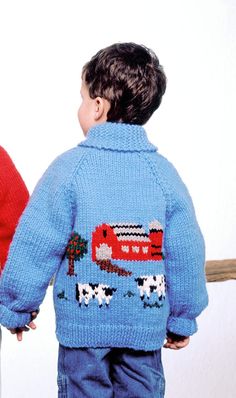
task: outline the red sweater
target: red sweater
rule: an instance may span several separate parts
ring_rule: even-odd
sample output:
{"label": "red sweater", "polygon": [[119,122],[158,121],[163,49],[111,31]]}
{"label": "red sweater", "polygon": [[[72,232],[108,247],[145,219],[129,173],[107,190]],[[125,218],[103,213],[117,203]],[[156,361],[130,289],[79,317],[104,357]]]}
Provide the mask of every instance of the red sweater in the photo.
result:
{"label": "red sweater", "polygon": [[0,273],[4,266],[7,256],[9,247],[15,231],[18,220],[28,201],[29,195],[28,191],[20,175],[11,159],[5,150],[0,145]]}

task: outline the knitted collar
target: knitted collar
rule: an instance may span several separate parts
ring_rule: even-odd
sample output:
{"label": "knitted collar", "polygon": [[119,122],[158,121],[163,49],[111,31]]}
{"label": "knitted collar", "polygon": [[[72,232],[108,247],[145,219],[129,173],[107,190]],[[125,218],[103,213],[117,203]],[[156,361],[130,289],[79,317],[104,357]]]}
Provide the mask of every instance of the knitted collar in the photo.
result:
{"label": "knitted collar", "polygon": [[97,125],[89,130],[85,140],[80,143],[79,146],[91,147],[95,147],[101,149],[106,149],[122,151],[156,151],[157,149],[153,144],[148,141],[147,135],[143,127],[139,125],[134,125],[122,123],[105,122],[105,123]]}

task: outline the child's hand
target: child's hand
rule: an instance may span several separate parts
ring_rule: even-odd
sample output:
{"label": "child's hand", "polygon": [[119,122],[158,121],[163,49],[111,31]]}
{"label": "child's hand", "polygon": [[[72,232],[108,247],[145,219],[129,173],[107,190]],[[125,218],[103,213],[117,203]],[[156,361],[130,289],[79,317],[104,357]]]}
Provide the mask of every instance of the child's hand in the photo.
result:
{"label": "child's hand", "polygon": [[167,332],[167,340],[163,347],[176,350],[178,350],[185,347],[189,344],[190,338],[191,337],[181,336],[171,332]]}
{"label": "child's hand", "polygon": [[23,332],[27,332],[31,329],[36,329],[36,324],[32,321],[37,317],[38,313],[36,312],[32,312],[31,315],[31,322],[27,325],[23,327],[11,329],[8,330],[13,334],[17,334],[16,335],[18,341],[22,341],[23,337]]}

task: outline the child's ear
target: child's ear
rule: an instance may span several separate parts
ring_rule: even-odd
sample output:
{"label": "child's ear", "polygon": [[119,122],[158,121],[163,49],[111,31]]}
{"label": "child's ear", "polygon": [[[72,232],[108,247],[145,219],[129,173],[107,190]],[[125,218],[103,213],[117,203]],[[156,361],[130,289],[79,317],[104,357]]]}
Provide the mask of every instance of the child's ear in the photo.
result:
{"label": "child's ear", "polygon": [[98,120],[105,121],[107,118],[107,113],[110,107],[110,106],[109,102],[105,99],[100,97],[96,97],[94,101],[95,101],[95,106],[94,117],[95,121],[100,121]]}

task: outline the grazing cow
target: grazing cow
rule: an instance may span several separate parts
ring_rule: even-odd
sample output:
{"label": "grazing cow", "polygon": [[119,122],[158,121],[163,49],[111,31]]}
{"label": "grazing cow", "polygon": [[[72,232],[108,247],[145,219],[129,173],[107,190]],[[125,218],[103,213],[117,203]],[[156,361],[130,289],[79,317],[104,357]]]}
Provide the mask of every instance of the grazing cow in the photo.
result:
{"label": "grazing cow", "polygon": [[95,297],[94,292],[90,284],[82,284],[78,283],[77,285],[76,283],[76,300],[80,301],[79,302],[79,306],[81,306],[84,301],[85,306],[87,307],[89,303],[90,299]]}
{"label": "grazing cow", "polygon": [[113,288],[108,285],[100,284],[91,284],[93,283],[86,284],[82,284],[78,283],[77,285],[76,283],[76,298],[79,302],[79,306],[81,306],[84,301],[85,306],[87,307],[89,303],[90,299],[97,299],[100,308],[102,307],[104,302],[107,307],[108,307],[113,296],[113,292],[114,292],[118,289],[114,288]]}
{"label": "grazing cow", "polygon": [[95,297],[97,300],[100,308],[103,306],[104,300],[107,307],[108,307],[113,296],[113,292],[114,292],[118,289],[114,288],[111,288],[110,286],[102,284],[90,284],[90,285],[93,289],[95,296]]}
{"label": "grazing cow", "polygon": [[156,292],[159,300],[165,299],[166,291],[166,287],[165,276],[163,275],[150,275],[148,276],[141,276],[135,279],[136,283],[137,281],[137,286],[140,292],[140,296],[141,300],[144,300],[146,294],[146,298],[149,299],[151,295],[151,293]]}

